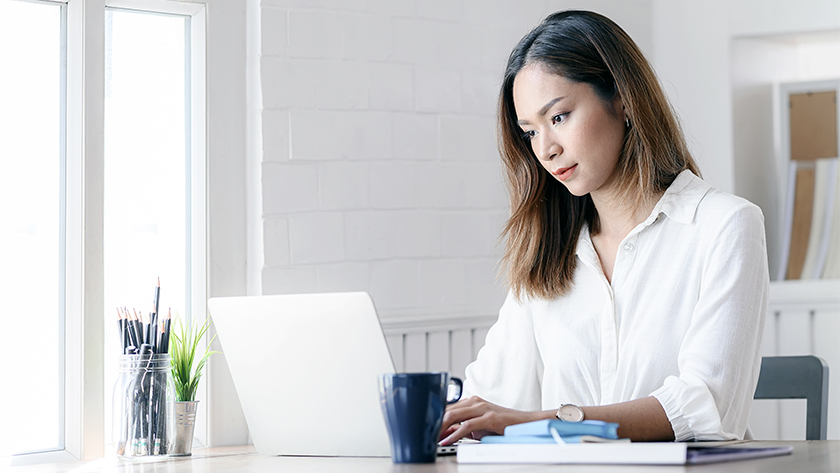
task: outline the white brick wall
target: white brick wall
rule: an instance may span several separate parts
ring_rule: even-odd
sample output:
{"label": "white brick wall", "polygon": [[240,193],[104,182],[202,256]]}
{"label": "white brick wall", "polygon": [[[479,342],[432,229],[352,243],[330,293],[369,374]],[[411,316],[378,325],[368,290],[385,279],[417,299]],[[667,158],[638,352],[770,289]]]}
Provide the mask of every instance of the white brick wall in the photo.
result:
{"label": "white brick wall", "polygon": [[[289,56],[293,58],[322,59],[340,58],[342,49],[341,24],[342,17],[340,13],[317,10],[291,10],[288,15]],[[268,25],[263,24],[264,28]]]}
{"label": "white brick wall", "polygon": [[[505,61],[514,43],[549,12],[571,6],[561,1],[525,2],[470,0],[262,0],[261,7],[260,73],[262,97],[262,159],[264,262],[261,285],[265,293],[365,290],[371,293],[382,316],[495,315],[505,295],[495,273],[501,250],[498,238],[507,210],[495,137],[495,113],[498,89]],[[604,0],[590,6],[639,27],[650,24],[650,1],[634,0],[632,9],[619,0]]]}

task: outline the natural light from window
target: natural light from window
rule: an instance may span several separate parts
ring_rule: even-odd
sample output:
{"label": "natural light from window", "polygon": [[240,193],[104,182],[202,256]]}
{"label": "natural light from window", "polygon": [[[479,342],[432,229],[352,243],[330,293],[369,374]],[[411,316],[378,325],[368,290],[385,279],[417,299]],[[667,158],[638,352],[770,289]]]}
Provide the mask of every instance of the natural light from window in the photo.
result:
{"label": "natural light from window", "polygon": [[62,23],[61,6],[56,4],[0,0],[0,184],[0,293],[2,297],[3,323],[0,357],[4,362],[0,396],[0,456],[23,453],[63,449],[63,303],[62,222],[64,146],[62,135]]}
{"label": "natural light from window", "polygon": [[160,305],[162,314],[169,308],[183,316],[188,310],[190,284],[189,239],[190,114],[189,109],[189,26],[188,17],[108,8],[106,13],[105,102],[104,250],[105,308],[105,441],[110,442],[112,389],[117,373],[117,359],[120,352],[117,324],[117,306],[148,314],[152,307],[155,284],[159,276],[161,282]]}

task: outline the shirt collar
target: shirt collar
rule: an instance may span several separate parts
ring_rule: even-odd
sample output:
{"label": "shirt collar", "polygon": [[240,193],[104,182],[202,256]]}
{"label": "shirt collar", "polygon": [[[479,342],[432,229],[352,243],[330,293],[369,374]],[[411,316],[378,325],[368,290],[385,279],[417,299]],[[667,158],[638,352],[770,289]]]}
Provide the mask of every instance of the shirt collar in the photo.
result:
{"label": "shirt collar", "polygon": [[597,272],[600,271],[600,262],[591,239],[588,224],[584,223],[578,238],[576,249],[576,255],[580,258],[582,262],[589,266]]}
{"label": "shirt collar", "polygon": [[[684,224],[692,224],[698,207],[703,198],[712,187],[689,170],[684,170],[674,180],[657,203],[650,215],[637,229],[649,226],[663,213],[676,222]],[[584,223],[577,242],[576,253],[583,261],[591,264],[598,259],[589,232],[588,225]]]}
{"label": "shirt collar", "polygon": [[652,212],[648,220],[655,220],[660,213],[664,213],[674,221],[685,224],[691,224],[694,220],[697,208],[704,197],[712,187],[689,170],[684,170],[675,179],[662,196]]}

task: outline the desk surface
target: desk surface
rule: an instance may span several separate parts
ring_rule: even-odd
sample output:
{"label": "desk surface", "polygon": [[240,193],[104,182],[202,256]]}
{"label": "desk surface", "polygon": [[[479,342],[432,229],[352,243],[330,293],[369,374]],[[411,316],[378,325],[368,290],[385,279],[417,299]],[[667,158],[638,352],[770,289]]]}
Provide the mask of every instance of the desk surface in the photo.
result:
{"label": "desk surface", "polygon": [[252,446],[226,447],[196,450],[191,458],[168,458],[139,461],[121,461],[112,457],[89,462],[72,462],[14,467],[12,471],[23,473],[47,472],[66,473],[100,472],[146,473],[156,471],[171,473],[214,472],[270,472],[274,471],[312,473],[331,472],[388,473],[445,473],[552,472],[581,471],[585,472],[662,473],[709,471],[728,473],[785,473],[794,472],[823,473],[837,473],[840,469],[840,440],[822,441],[753,442],[750,446],[794,445],[793,453],[787,456],[686,467],[680,466],[555,465],[458,465],[454,456],[442,457],[434,464],[416,465],[395,465],[387,458],[344,458],[267,456],[256,453]]}

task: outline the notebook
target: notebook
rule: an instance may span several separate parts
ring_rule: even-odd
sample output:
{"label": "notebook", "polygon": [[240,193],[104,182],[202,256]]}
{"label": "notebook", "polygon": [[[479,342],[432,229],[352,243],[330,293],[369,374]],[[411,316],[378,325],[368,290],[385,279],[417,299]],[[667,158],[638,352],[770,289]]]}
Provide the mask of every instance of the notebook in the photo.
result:
{"label": "notebook", "polygon": [[683,442],[627,443],[592,443],[556,444],[538,443],[530,444],[496,443],[466,444],[459,447],[457,453],[457,463],[496,464],[597,464],[650,465],[679,465],[713,463],[792,454],[793,447],[788,445],[765,447],[733,446],[713,446],[709,443],[702,442],[697,445]]}
{"label": "notebook", "polygon": [[366,292],[344,293],[210,298],[208,305],[255,447],[259,453],[271,455],[336,456],[390,456],[389,441],[379,401],[378,378],[381,373],[394,373],[394,365],[371,298]]}

